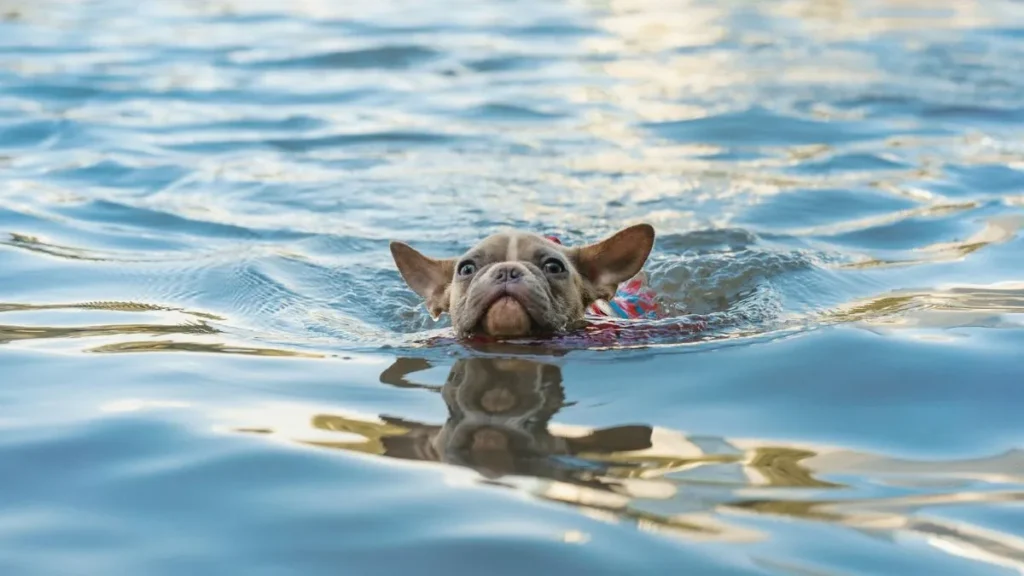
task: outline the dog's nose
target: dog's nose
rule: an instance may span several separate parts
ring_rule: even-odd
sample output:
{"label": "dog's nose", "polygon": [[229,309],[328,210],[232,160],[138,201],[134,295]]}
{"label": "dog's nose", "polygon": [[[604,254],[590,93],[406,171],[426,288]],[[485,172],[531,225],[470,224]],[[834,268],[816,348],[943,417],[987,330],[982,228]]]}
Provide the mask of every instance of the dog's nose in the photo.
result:
{"label": "dog's nose", "polygon": [[495,266],[492,276],[496,282],[508,283],[517,282],[523,275],[523,271],[519,266],[512,264],[500,264]]}

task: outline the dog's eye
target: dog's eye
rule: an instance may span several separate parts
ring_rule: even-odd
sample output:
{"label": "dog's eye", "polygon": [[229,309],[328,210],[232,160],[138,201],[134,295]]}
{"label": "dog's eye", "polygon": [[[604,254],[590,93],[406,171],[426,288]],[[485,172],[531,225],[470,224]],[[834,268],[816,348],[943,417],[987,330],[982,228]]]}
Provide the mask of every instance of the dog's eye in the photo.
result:
{"label": "dog's eye", "polygon": [[471,275],[475,273],[477,269],[475,264],[470,261],[464,261],[459,264],[458,271],[458,275],[463,277]]}
{"label": "dog's eye", "polygon": [[560,261],[556,259],[552,258],[545,261],[543,265],[544,271],[549,274],[560,274],[566,271],[565,265]]}

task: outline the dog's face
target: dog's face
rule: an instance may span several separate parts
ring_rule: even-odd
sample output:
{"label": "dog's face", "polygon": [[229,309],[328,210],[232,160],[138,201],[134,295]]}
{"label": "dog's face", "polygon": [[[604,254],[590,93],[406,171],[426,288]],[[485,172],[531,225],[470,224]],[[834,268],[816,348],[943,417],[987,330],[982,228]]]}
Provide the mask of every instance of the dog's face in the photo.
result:
{"label": "dog's face", "polygon": [[[385,454],[397,458],[442,462],[472,468],[490,479],[510,474],[532,476],[601,485],[602,481],[593,479],[596,468],[591,465],[577,467],[551,456],[586,454],[592,459],[596,455],[638,451],[650,448],[652,431],[650,426],[631,425],[592,430],[584,434],[558,435],[550,429],[551,418],[567,404],[560,366],[518,357],[476,357],[456,360],[441,391],[450,415],[442,426],[424,425],[404,420],[391,422],[407,432],[381,438]],[[381,377],[381,381],[401,386],[409,386],[406,376],[414,372],[430,369],[432,364],[421,359],[398,359]],[[599,466],[599,458],[591,462]]]}
{"label": "dog's face", "polygon": [[412,289],[425,299],[428,310],[435,318],[445,311],[449,313],[456,333],[463,337],[475,334],[504,338],[551,334],[566,330],[582,320],[586,307],[595,300],[611,297],[620,283],[639,273],[654,243],[654,230],[650,225],[642,224],[627,228],[601,242],[580,247],[566,247],[535,234],[515,232],[496,234],[484,240],[459,258],[440,260],[426,257],[404,243],[391,242],[391,251],[402,277]]}
{"label": "dog's face", "polygon": [[551,417],[563,407],[564,399],[560,368],[523,359],[474,359],[461,360],[453,367],[442,391],[451,416],[432,441],[432,446],[445,462],[467,465],[493,477],[514,473],[531,459],[566,452],[565,442],[553,436],[547,428]]}

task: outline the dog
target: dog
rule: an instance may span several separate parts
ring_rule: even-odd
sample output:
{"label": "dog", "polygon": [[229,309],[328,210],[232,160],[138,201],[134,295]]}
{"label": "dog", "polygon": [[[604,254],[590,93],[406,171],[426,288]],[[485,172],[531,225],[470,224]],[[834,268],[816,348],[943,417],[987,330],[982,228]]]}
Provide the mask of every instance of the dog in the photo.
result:
{"label": "dog", "polygon": [[[550,430],[551,418],[566,405],[561,369],[556,365],[524,358],[478,358],[458,359],[440,391],[450,415],[444,425],[430,425],[382,416],[386,424],[408,431],[404,434],[384,436],[381,440],[384,455],[399,459],[442,462],[474,469],[486,478],[498,478],[509,475],[542,477],[601,488],[616,482],[611,478],[595,478],[595,473],[603,467],[602,456],[645,450],[652,446],[652,427],[644,425],[626,425],[594,430],[575,436],[560,435]],[[400,359],[380,377],[382,382],[408,388],[407,375],[433,367],[430,363],[419,359]],[[560,459],[564,457],[577,457],[584,453],[589,463],[582,467]]]}
{"label": "dog", "polygon": [[402,242],[391,242],[390,250],[403,280],[424,300],[428,311],[435,320],[447,312],[456,335],[463,338],[480,335],[501,339],[543,336],[563,333],[581,325],[588,309],[615,296],[621,284],[635,277],[647,261],[654,244],[655,231],[648,223],[628,227],[601,241],[578,247],[566,247],[554,238],[526,232],[505,232],[489,236],[459,258],[437,259],[424,255]]}

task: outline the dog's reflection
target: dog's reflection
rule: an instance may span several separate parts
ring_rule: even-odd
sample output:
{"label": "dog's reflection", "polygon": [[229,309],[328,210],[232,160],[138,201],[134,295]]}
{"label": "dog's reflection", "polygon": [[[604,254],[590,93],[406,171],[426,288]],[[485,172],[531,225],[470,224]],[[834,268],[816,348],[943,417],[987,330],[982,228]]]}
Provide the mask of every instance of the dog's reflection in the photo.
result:
{"label": "dog's reflection", "polygon": [[[596,456],[647,449],[651,446],[652,429],[648,425],[623,426],[589,431],[579,436],[557,435],[548,428],[552,417],[566,405],[561,372],[559,366],[522,358],[480,358],[460,359],[453,366],[441,391],[449,412],[448,420],[440,426],[387,418],[387,422],[408,430],[405,434],[381,438],[385,455],[402,459],[434,461],[471,468],[491,479],[509,475],[533,476],[587,483],[601,483],[597,478],[604,469],[599,460],[579,458],[583,454]],[[415,386],[406,379],[410,374],[432,367],[426,361],[413,359],[400,359],[381,375],[381,382],[404,387]]]}

